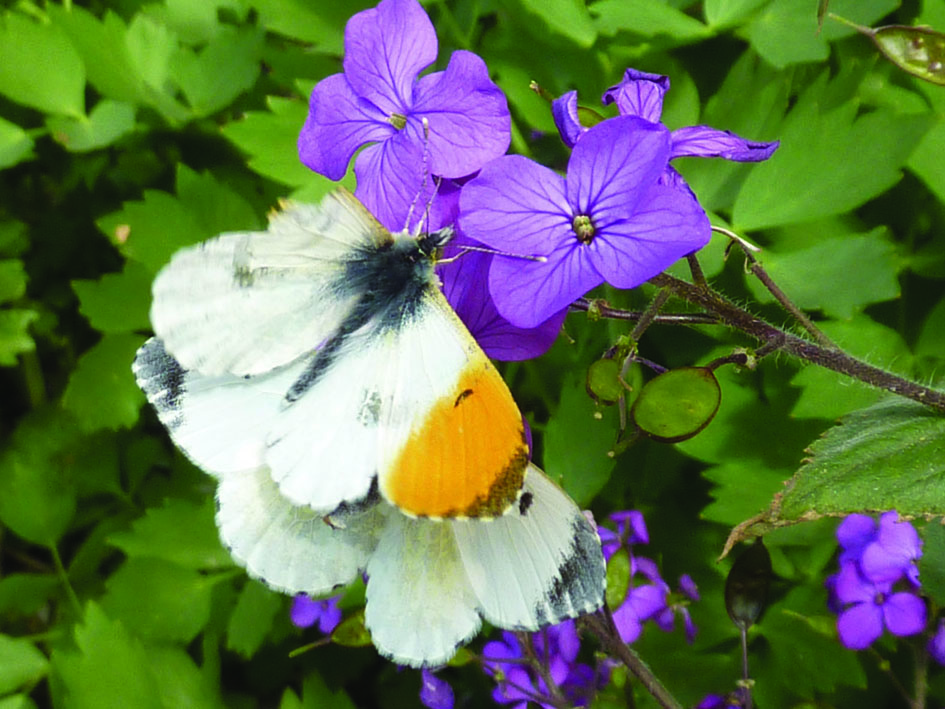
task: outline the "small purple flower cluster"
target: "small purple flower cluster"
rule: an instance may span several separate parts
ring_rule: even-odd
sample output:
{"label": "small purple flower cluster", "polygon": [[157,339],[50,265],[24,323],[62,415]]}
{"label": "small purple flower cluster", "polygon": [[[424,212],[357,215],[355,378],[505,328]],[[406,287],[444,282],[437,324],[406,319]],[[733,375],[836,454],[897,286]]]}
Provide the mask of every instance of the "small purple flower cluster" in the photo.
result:
{"label": "small purple flower cluster", "polygon": [[[600,663],[596,669],[578,660],[580,641],[574,620],[570,620],[534,634],[529,637],[504,631],[501,640],[487,642],[483,650],[483,668],[497,681],[492,698],[499,704],[510,705],[515,709],[524,709],[530,701],[549,709],[561,702],[549,703],[555,696],[567,700],[568,706],[588,706],[595,693],[609,681],[610,665],[607,661]],[[544,669],[543,673],[536,672],[529,657],[534,658]],[[523,648],[523,642],[530,644]]]}
{"label": "small purple flower cluster", "polygon": [[[674,629],[676,615],[682,616],[687,642],[693,642],[697,629],[690,616],[689,602],[699,600],[698,588],[687,573],[679,578],[679,590],[674,593],[662,577],[655,562],[650,559],[633,553],[633,544],[645,544],[649,542],[649,536],[642,513],[635,510],[612,513],[609,518],[616,526],[616,532],[603,527],[598,528],[605,558],[608,562],[619,550],[625,549],[630,561],[630,579],[624,600],[613,612],[613,619],[622,640],[627,643],[633,643],[642,634],[644,622],[651,620],[661,629],[668,632]],[[647,583],[634,583],[635,577],[643,577]]]}
{"label": "small purple flower cluster", "polygon": [[500,251],[501,255],[471,254],[439,271],[447,297],[490,357],[513,360],[538,356],[552,344],[570,303],[604,281],[619,288],[636,287],[709,241],[709,222],[694,195],[668,161],[680,156],[717,157],[739,161],[765,160],[777,147],[777,143],[757,143],[702,125],[670,131],[660,122],[663,95],[669,87],[668,78],[628,69],[623,81],[603,94],[604,104],[615,103],[620,114],[588,129],[578,123],[576,93],[565,94],[551,107],[565,144],[573,149],[565,177],[522,156],[504,155],[510,143],[511,119],[505,95],[492,81],[483,59],[468,51],[454,51],[444,71],[420,75],[437,57],[438,45],[433,25],[417,0],[382,0],[376,7],[353,15],[346,27],[343,72],[322,80],[312,92],[308,117],[298,140],[301,162],[331,179],[341,179],[355,153],[356,195],[387,229],[415,228],[421,218],[429,230],[453,223],[457,231],[455,245],[479,244]]}
{"label": "small purple flower cluster", "polygon": [[838,527],[836,534],[841,550],[839,561],[840,571],[827,579],[825,583],[829,593],[828,605],[838,614],[837,629],[842,644],[849,649],[860,650],[867,648],[882,635],[884,628],[897,637],[918,634],[925,629],[927,617],[925,601],[918,595],[920,585],[917,561],[922,556],[922,541],[913,526],[908,521],[900,521],[896,510],[882,514],[878,524],[872,517],[861,514],[848,515]]}
{"label": "small purple flower cluster", "polygon": [[321,600],[315,600],[304,594],[300,594],[294,597],[290,613],[291,623],[300,628],[309,628],[317,623],[320,631],[324,634],[331,634],[342,620],[342,612],[339,607],[340,595]]}

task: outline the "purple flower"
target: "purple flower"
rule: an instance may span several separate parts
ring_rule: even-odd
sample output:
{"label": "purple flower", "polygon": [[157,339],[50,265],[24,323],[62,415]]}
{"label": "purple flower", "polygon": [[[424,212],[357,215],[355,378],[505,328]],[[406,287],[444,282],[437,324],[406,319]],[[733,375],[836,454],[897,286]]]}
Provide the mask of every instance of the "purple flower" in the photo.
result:
{"label": "purple flower", "polygon": [[627,510],[613,513],[607,517],[616,524],[617,528],[616,532],[604,527],[599,527],[598,532],[602,542],[602,548],[605,558],[608,562],[612,555],[622,546],[627,545],[628,551],[632,544],[639,543],[646,544],[650,542],[644,518],[643,513],[637,510]]}
{"label": "purple flower", "polygon": [[894,583],[905,575],[914,587],[919,587],[917,560],[922,556],[922,542],[913,526],[907,522],[899,522],[897,511],[888,511],[881,516],[878,531],[875,538],[863,548],[860,565],[863,574],[872,581]]}
{"label": "purple flower", "polygon": [[[312,91],[309,115],[299,137],[299,154],[303,164],[333,180],[341,179],[354,152],[366,145],[355,160],[356,195],[388,229],[403,229],[412,203],[426,204],[433,188],[424,170],[425,163],[434,177],[457,178],[472,174],[488,161],[505,153],[510,141],[510,117],[505,96],[490,79],[484,61],[468,51],[454,52],[445,71],[417,76],[437,58],[437,38],[429,18],[416,0],[382,0],[376,7],[354,15],[346,25],[344,72],[324,79]],[[419,220],[424,209],[416,209],[413,216]],[[418,198],[426,178],[426,193]],[[422,124],[425,119],[429,127],[428,136]]]}
{"label": "purple flower", "polygon": [[309,628],[317,622],[320,631],[325,634],[331,633],[340,622],[342,617],[342,612],[338,606],[340,595],[322,600],[314,600],[302,593],[294,597],[290,613],[291,622],[299,628]]}
{"label": "purple flower", "polygon": [[658,613],[654,620],[658,627],[667,632],[674,630],[676,615],[682,616],[687,643],[693,643],[697,632],[697,628],[692,620],[689,608],[690,601],[697,601],[700,597],[695,583],[687,573],[680,577],[678,593],[669,594],[666,607]]}
{"label": "purple flower", "polygon": [[877,530],[877,523],[872,517],[861,514],[849,514],[837,527],[836,536],[842,550],[839,560],[841,564],[847,561],[859,561],[866,546],[875,539]]}
{"label": "purple flower", "polygon": [[667,585],[647,584],[630,588],[624,601],[613,613],[614,623],[622,640],[626,643],[632,643],[637,640],[642,633],[643,623],[659,614],[667,607],[666,602],[668,591]]}
{"label": "purple flower", "polygon": [[938,627],[935,633],[931,638],[928,644],[928,651],[932,658],[941,665],[945,665],[945,619],[941,619],[939,623]]}
{"label": "purple flower", "polygon": [[[497,684],[493,691],[493,700],[499,704],[511,704],[513,709],[526,709],[529,701],[535,701],[539,698],[547,695],[547,688],[541,680],[534,678],[525,665],[518,661],[523,660],[523,653],[517,637],[509,631],[503,631],[501,641],[489,641],[483,648],[484,670],[496,679]],[[560,664],[556,670],[562,680]],[[547,709],[553,709],[549,704],[540,704]]]}
{"label": "purple flower", "polygon": [[454,705],[454,694],[452,688],[448,682],[437,677],[428,669],[421,670],[421,687],[419,696],[422,704],[430,709],[452,709]]}
{"label": "purple flower", "polygon": [[[689,156],[700,157],[718,157],[741,162],[756,162],[768,159],[778,147],[779,142],[757,142],[744,139],[728,131],[719,130],[706,126],[691,126],[672,131],[670,159]],[[640,117],[652,122],[660,122],[664,95],[671,85],[668,77],[627,68],[622,82],[608,89],[602,97],[604,105],[616,103],[620,115]],[[561,96],[553,102],[553,115],[563,141],[572,147],[588,130],[578,121],[577,94],[572,91]]]}
{"label": "purple flower", "polygon": [[[468,252],[461,257],[438,268],[437,272],[442,282],[442,289],[447,299],[485,352],[491,358],[505,361],[522,360],[538,357],[550,348],[559,333],[566,314],[564,310],[552,315],[548,320],[531,328],[521,328],[514,325],[500,315],[486,287],[493,255],[476,252]],[[447,248],[447,256],[457,253],[471,241],[459,234]]]}
{"label": "purple flower", "polygon": [[838,633],[843,644],[849,649],[860,650],[869,646],[882,634],[884,627],[896,636],[907,636],[922,632],[926,623],[926,608],[922,599],[910,592],[894,592],[890,582],[874,582],[861,574],[856,563],[849,560],[843,564],[833,583],[837,599],[846,606],[840,613],[837,623]]}
{"label": "purple flower", "polygon": [[566,178],[521,156],[504,156],[489,163],[463,189],[460,196],[460,226],[469,237],[504,252],[545,257],[544,263],[506,256],[494,256],[489,276],[489,288],[499,313],[517,327],[533,328],[566,308],[575,299],[605,281],[619,288],[634,288],[685,255],[704,246],[710,236],[708,219],[689,190],[659,182],[670,157],[670,134],[663,126],[632,116],[608,119],[591,130],[573,147]]}

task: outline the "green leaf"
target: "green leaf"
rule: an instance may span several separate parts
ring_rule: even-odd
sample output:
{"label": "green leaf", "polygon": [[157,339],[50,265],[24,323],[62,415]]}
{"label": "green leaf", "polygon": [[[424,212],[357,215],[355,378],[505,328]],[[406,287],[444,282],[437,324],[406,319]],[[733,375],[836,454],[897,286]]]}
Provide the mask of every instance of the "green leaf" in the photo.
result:
{"label": "green leaf", "polygon": [[704,11],[708,25],[715,30],[739,23],[748,17],[758,8],[770,0],[705,0]]}
{"label": "green leaf", "polygon": [[0,698],[0,709],[36,709],[36,705],[30,697],[24,694],[18,694]]}
{"label": "green leaf", "polygon": [[612,37],[619,31],[626,31],[632,34],[647,37],[667,36],[678,42],[691,42],[710,35],[710,30],[703,24],[667,3],[656,0],[601,0],[591,5],[589,9],[595,17],[594,24],[598,32]]}
{"label": "green leaf", "polygon": [[127,27],[122,19],[112,10],[106,10],[101,20],[84,8],[74,5],[67,9],[56,4],[49,4],[46,9],[55,25],[62,28],[81,57],[85,66],[89,82],[104,96],[120,102],[139,103],[145,100],[144,85],[140,78],[126,42]]}
{"label": "green leaf", "polygon": [[832,107],[829,92],[836,90],[838,83],[849,79],[837,78],[828,87],[825,74],[803,93],[783,124],[780,148],[771,159],[754,167],[745,182],[734,206],[733,221],[736,230],[745,231],[812,220],[849,211],[886,190],[901,178],[901,169],[915,146],[933,123],[929,115],[903,115],[883,108],[861,115],[858,102],[852,98]]}
{"label": "green leaf", "polygon": [[215,579],[166,561],[150,558],[131,558],[106,581],[106,594],[101,598],[102,607],[110,617],[121,620],[123,624],[140,637],[157,640],[189,643],[204,627],[210,618],[211,600]]}
{"label": "green leaf", "polygon": [[80,118],[85,115],[84,102],[85,74],[83,63],[66,35],[59,27],[41,23],[15,12],[7,12],[0,21],[0,92],[16,102],[44,112]]}
{"label": "green leaf", "polygon": [[33,543],[48,546],[54,545],[67,528],[74,515],[76,506],[76,490],[72,479],[71,452],[80,438],[76,422],[63,411],[52,406],[34,410],[21,420],[9,443],[0,455],[0,520],[16,534]]}
{"label": "green leaf", "polygon": [[607,563],[606,574],[606,587],[605,596],[607,605],[612,609],[616,609],[625,601],[628,591],[631,578],[631,566],[629,554],[625,548],[619,548],[611,557]]}
{"label": "green leaf", "polygon": [[616,414],[612,408],[599,413],[594,403],[587,393],[583,381],[571,381],[562,388],[559,402],[547,425],[544,435],[544,463],[549,477],[560,482],[565,491],[582,507],[587,506],[593,498],[606,484],[615,465],[613,454]]}
{"label": "green leaf", "polygon": [[71,152],[87,152],[108,146],[134,130],[135,124],[135,111],[131,105],[109,99],[103,99],[93,109],[88,117],[77,118],[58,116],[52,116],[46,122],[54,139]]}
{"label": "green leaf", "polygon": [[16,300],[22,297],[26,291],[27,276],[22,262],[18,259],[2,259],[0,262],[0,303]]}
{"label": "green leaf", "polygon": [[220,543],[214,519],[214,504],[212,498],[208,497],[199,504],[178,498],[168,498],[162,506],[149,508],[144,515],[133,523],[131,529],[111,534],[108,538],[109,543],[120,549],[130,557],[146,557],[164,560],[192,570],[228,568],[232,566],[232,560]]}
{"label": "green leaf", "polygon": [[[757,629],[767,641],[752,646],[752,676],[765,676],[773,680],[763,687],[757,683],[753,690],[759,706],[797,706],[790,699],[796,697],[810,699],[827,694],[831,695],[841,686],[865,689],[867,680],[857,654],[845,649],[838,641],[833,628],[835,621],[827,612],[825,590],[821,587],[800,586],[793,589],[782,599],[772,604],[761,619]],[[822,632],[825,625],[831,629],[829,635]]]}
{"label": "green leaf", "polygon": [[[821,418],[834,419],[844,414],[873,404],[883,396],[882,392],[836,372],[816,366],[808,366],[799,372],[791,381],[792,386],[801,387],[802,391],[790,414],[797,418]],[[848,321],[819,322],[820,329],[851,355],[865,359],[871,364],[907,375],[911,373],[913,361],[909,348],[897,332],[876,322],[862,314]]]}
{"label": "green leaf", "polygon": [[97,221],[98,227],[122,248],[125,254],[141,263],[152,273],[156,273],[170,258],[173,253],[181,247],[195,243],[212,235],[203,231],[190,211],[171,195],[161,191],[146,190],[142,201],[125,203],[121,211],[113,213]]}
{"label": "green leaf", "polygon": [[34,351],[35,343],[29,332],[29,326],[40,317],[38,313],[32,310],[16,309],[5,309],[0,311],[0,366],[16,366],[18,354]]}
{"label": "green leaf", "polygon": [[922,555],[918,562],[923,594],[931,597],[940,608],[945,606],[945,528],[938,519],[927,523],[921,530],[921,536],[923,540]]}
{"label": "green leaf", "polygon": [[197,173],[181,163],[177,169],[176,182],[178,199],[194,216],[201,228],[208,237],[227,231],[248,230],[258,230],[261,226],[260,221],[252,207],[243,197],[222,183],[209,173]]}
{"label": "green leaf", "polygon": [[[774,0],[755,16],[748,28],[748,35],[754,49],[771,64],[779,69],[791,64],[821,61],[827,58],[829,51],[828,41],[851,34],[851,30],[834,24],[826,25],[823,32],[819,31],[816,11],[807,0]],[[863,24],[869,24],[895,9],[899,3],[895,0],[835,0],[830,8],[832,12],[850,17]]]}
{"label": "green leaf", "polygon": [[305,0],[251,0],[250,4],[259,12],[261,24],[268,30],[315,45],[319,52],[341,56],[343,52],[344,31],[347,20],[358,11],[377,5],[373,0],[358,0],[348,3],[312,3]]}
{"label": "green leaf", "polygon": [[[727,74],[718,92],[707,102],[699,123],[731,131],[750,140],[772,140],[780,137],[780,125],[787,107],[791,86],[790,76],[774,70],[753,52],[745,51]],[[699,198],[700,203],[706,211],[730,210],[748,174],[755,169],[755,165],[722,160],[695,158],[682,158],[672,163],[681,172]],[[746,103],[741,99],[746,96],[753,96],[753,101]]]}
{"label": "green leaf", "polygon": [[0,635],[0,694],[7,694],[29,684],[33,684],[47,674],[49,663],[45,655],[41,652],[29,641],[15,638],[5,635]]}
{"label": "green leaf", "polygon": [[345,647],[365,647],[371,645],[371,638],[370,633],[366,627],[365,621],[364,610],[362,609],[342,620],[331,633],[331,638],[332,642]]}
{"label": "green leaf", "polygon": [[597,32],[584,1],[576,0],[522,0],[523,6],[543,22],[553,31],[571,40],[581,47],[588,48],[594,44]]}
{"label": "green leaf", "polygon": [[313,671],[305,677],[302,687],[302,702],[304,709],[355,709],[355,705],[347,694],[342,690],[332,691],[327,685],[321,675]]}
{"label": "green leaf", "polygon": [[51,575],[20,573],[9,573],[0,580],[0,614],[6,618],[29,615],[36,612],[45,605],[52,596],[56,594],[61,585],[60,579]]}
{"label": "green leaf", "polygon": [[221,128],[223,135],[250,156],[249,165],[256,173],[286,185],[297,187],[309,184],[318,177],[299,161],[297,148],[298,134],[307,117],[308,105],[302,100],[270,96],[266,100],[271,112],[249,111],[239,120],[228,123]]}
{"label": "green leaf", "polygon": [[[758,256],[765,270],[794,303],[804,310],[821,310],[828,316],[840,319],[848,319],[868,305],[897,298],[900,294],[898,275],[901,265],[894,246],[888,239],[885,227],[878,227],[867,234],[826,237],[809,247],[784,253],[773,250],[762,251]],[[761,282],[753,278],[748,279],[754,297],[761,302],[774,302],[774,298]]]}
{"label": "green leaf", "polygon": [[907,516],[945,515],[945,417],[917,403],[891,397],[868,409],[851,414],[810,446],[810,460],[797,471],[782,496],[776,520],[797,521],[804,518],[895,509]]}
{"label": "green leaf", "polygon": [[27,226],[22,222],[8,219],[0,221],[0,256],[13,257],[22,254],[29,246],[29,241],[27,237]]}
{"label": "green leaf", "polygon": [[931,362],[933,368],[937,366],[939,362],[945,358],[945,297],[934,306],[925,319],[914,349],[916,357],[928,358]]}
{"label": "green leaf", "polygon": [[102,276],[100,280],[74,280],[71,285],[79,299],[79,310],[94,328],[104,333],[123,333],[150,329],[149,313],[152,275],[146,268],[136,261],[127,260],[121,272]]}
{"label": "green leaf", "polygon": [[161,689],[151,670],[151,652],[137,639],[133,637],[119,620],[109,619],[97,604],[90,602],[86,607],[84,622],[75,629],[76,651],[56,651],[53,655],[53,664],[63,685],[67,699],[66,706],[72,709],[91,709],[99,707],[134,707],[138,709],[162,709]]}
{"label": "green leaf", "polygon": [[171,76],[179,86],[195,114],[199,116],[209,115],[227,106],[240,94],[252,87],[259,73],[262,42],[262,35],[254,29],[220,33],[197,53],[183,48],[176,53],[170,65]]}
{"label": "green leaf", "polygon": [[30,136],[19,126],[0,117],[0,170],[7,168],[34,157],[33,148],[34,142]]}
{"label": "green leaf", "polygon": [[158,645],[147,647],[150,663],[150,670],[160,688],[160,698],[163,709],[177,709],[184,707],[191,709],[222,709],[224,705],[219,694],[219,688],[213,680],[200,670],[185,650],[174,646]]}
{"label": "green leaf", "polygon": [[131,427],[137,422],[141,407],[145,400],[135,381],[130,365],[138,348],[143,344],[145,337],[129,334],[106,334],[101,341],[81,356],[71,376],[63,398],[63,407],[75,414],[84,430],[115,429]]}
{"label": "green leaf", "polygon": [[258,650],[271,630],[276,616],[284,607],[284,597],[271,591],[259,582],[250,580],[243,586],[227,627],[226,648],[250,659]]}

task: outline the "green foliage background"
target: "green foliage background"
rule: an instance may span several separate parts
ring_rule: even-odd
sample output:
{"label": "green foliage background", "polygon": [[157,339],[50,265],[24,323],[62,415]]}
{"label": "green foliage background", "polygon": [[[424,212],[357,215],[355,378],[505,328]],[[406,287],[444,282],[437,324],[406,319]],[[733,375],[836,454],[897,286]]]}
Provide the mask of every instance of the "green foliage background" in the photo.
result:
{"label": "green foliage background", "polygon": [[[61,3],[19,0],[0,15],[0,707],[396,707],[416,704],[419,673],[397,671],[368,648],[320,647],[290,660],[289,651],[318,637],[289,625],[288,600],[247,579],[219,545],[213,521],[212,482],[174,451],[133,381],[129,363],[148,332],[150,280],[176,249],[225,231],[261,227],[280,196],[315,201],[334,185],[300,166],[294,146],[314,83],[339,69],[345,21],[369,2],[329,3],[318,0],[97,0]],[[513,109],[513,150],[562,169],[568,157],[556,136],[548,105],[528,88],[531,79],[555,95],[576,87],[583,105],[599,108],[598,96],[630,66],[672,77],[663,120],[672,128],[700,123],[783,144],[773,160],[754,166],[688,158],[675,162],[713,218],[762,245],[761,260],[778,283],[842,346],[872,363],[932,383],[945,362],[945,88],[910,77],[878,57],[870,40],[829,19],[818,34],[815,0],[453,0],[425,3],[440,35],[440,68],[456,48],[482,55]],[[536,458],[600,519],[615,509],[638,508],[646,513],[653,543],[643,552],[658,558],[668,579],[690,572],[704,595],[692,612],[701,631],[695,645],[650,627],[635,647],[684,704],[731,689],[738,674],[736,631],[726,618],[721,589],[729,562],[715,562],[730,527],[764,510],[800,465],[807,447],[842,416],[880,401],[881,395],[824,370],[770,357],[754,371],[721,370],[722,408],[704,433],[679,445],[641,443],[612,458],[618,416],[612,406],[597,413],[583,386],[586,368],[630,328],[573,313],[556,347],[539,360],[505,366],[506,377],[536,433]],[[847,652],[836,639],[822,583],[832,568],[834,522],[818,516],[894,506],[917,515],[944,513],[942,423],[935,417],[888,431],[889,403],[849,424],[878,427],[879,450],[850,454],[840,430],[814,448],[815,462],[803,470],[794,514],[814,519],[767,535],[778,579],[772,603],[750,638],[758,706],[883,707],[896,702],[876,655]],[[668,367],[702,363],[751,342],[716,327],[655,326],[641,342],[641,354]],[[788,320],[717,237],[700,257],[707,275],[723,292],[779,325]],[[945,31],[945,0],[833,0],[829,10],[864,25],[924,23]],[[945,533],[930,521],[922,574],[931,600],[945,604]],[[472,664],[443,672],[467,705],[490,705],[488,682]],[[913,660],[906,643],[880,642],[878,650],[909,686]],[[639,688],[613,685],[597,704],[622,707],[631,692],[642,707],[652,702]],[[638,309],[648,300],[645,288],[633,293],[601,292],[615,305]],[[945,671],[932,669],[931,696],[945,702]],[[834,462],[848,488],[835,495]],[[886,451],[883,440],[905,441],[904,450]],[[359,605],[356,589],[345,600],[350,613]],[[921,467],[924,485],[907,485]]]}

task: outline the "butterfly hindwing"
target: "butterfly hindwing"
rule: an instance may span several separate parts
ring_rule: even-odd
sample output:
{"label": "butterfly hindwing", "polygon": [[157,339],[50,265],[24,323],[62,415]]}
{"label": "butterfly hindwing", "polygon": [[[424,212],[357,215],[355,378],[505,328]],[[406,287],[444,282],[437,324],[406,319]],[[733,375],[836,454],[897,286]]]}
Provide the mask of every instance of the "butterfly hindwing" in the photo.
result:
{"label": "butterfly hindwing", "polygon": [[534,465],[529,465],[523,493],[517,505],[500,518],[486,524],[457,521],[451,523],[468,578],[477,596],[484,618],[498,627],[531,631],[601,608],[606,582],[604,561],[597,532],[570,498]]}

